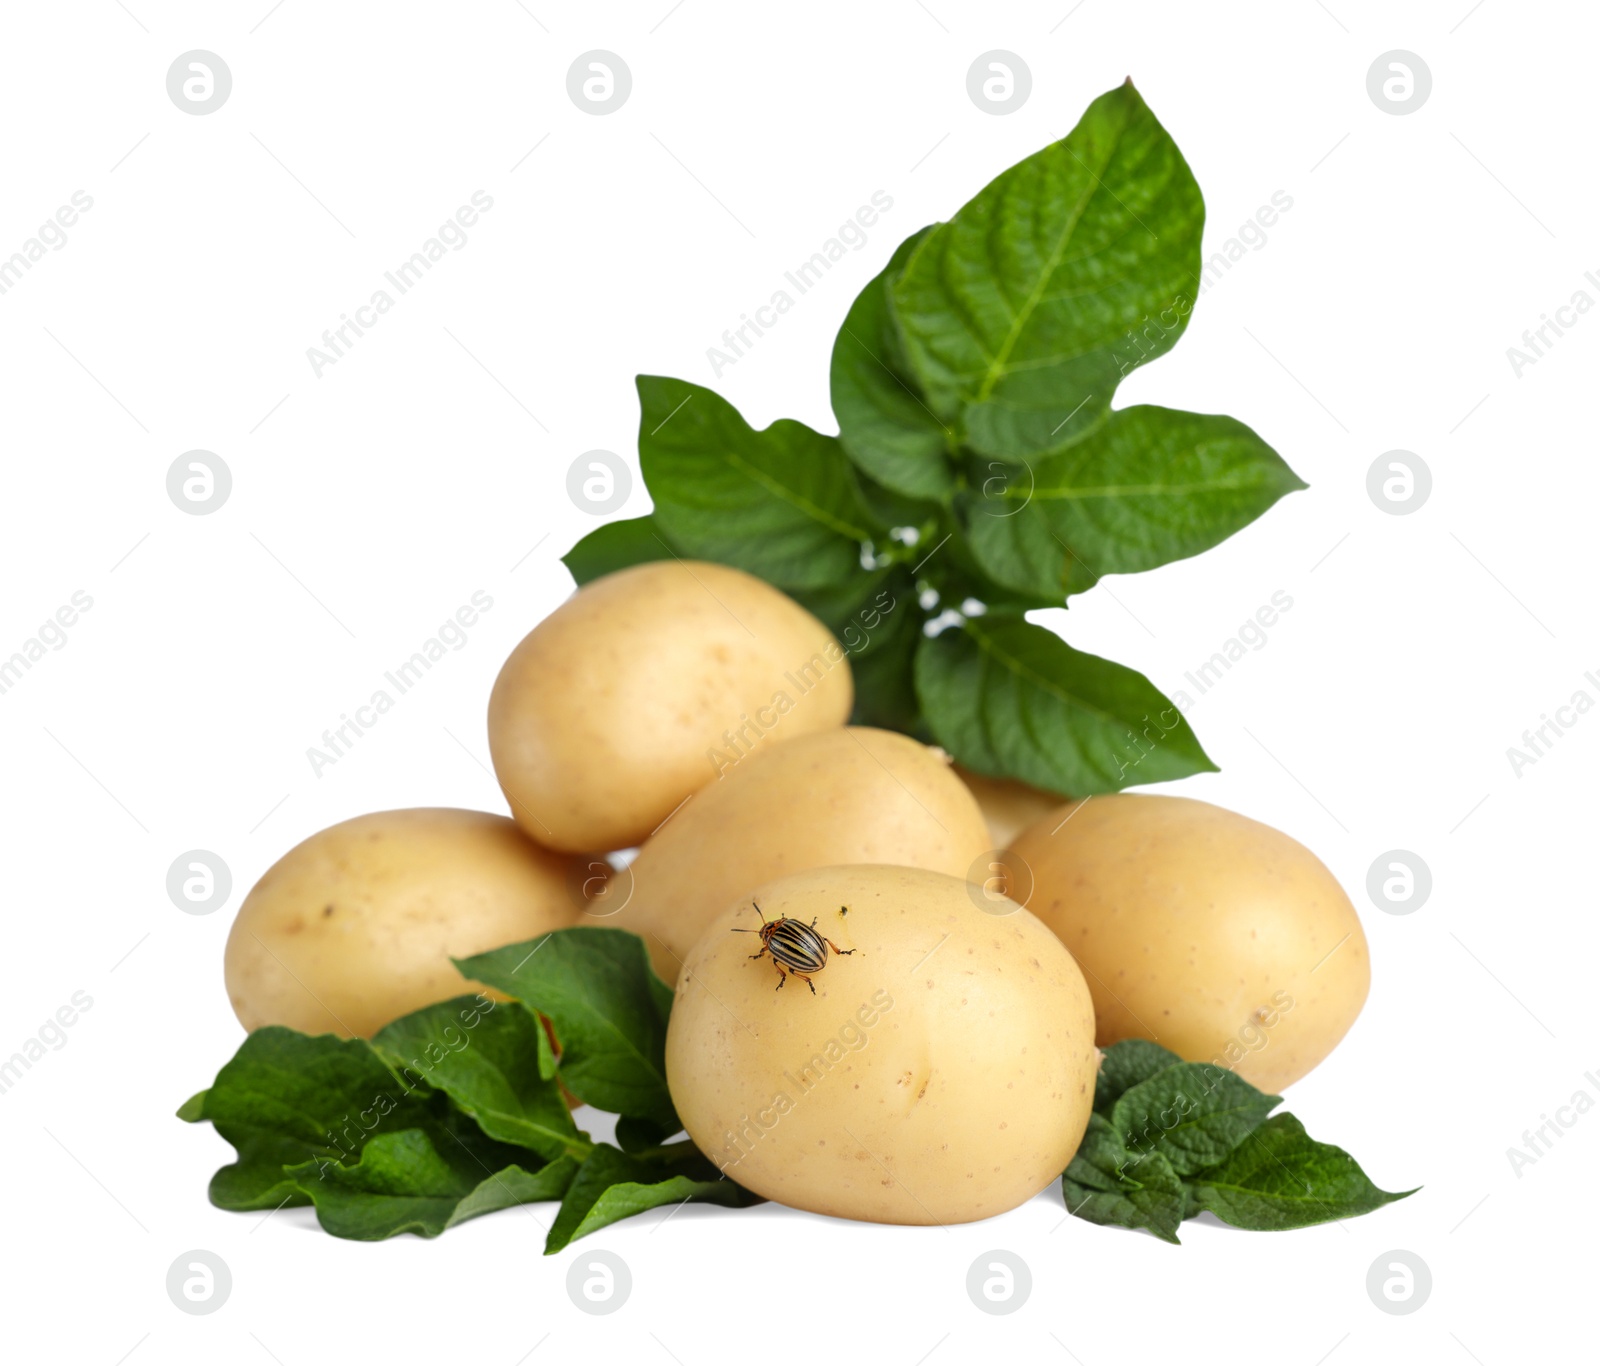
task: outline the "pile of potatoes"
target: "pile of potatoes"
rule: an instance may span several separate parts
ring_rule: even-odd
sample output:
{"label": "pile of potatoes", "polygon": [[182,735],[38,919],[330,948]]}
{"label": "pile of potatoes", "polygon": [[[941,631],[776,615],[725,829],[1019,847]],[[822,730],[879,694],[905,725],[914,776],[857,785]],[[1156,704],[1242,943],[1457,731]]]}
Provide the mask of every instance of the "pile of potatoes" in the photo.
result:
{"label": "pile of potatoes", "polygon": [[626,569],[589,583],[533,630],[505,661],[488,705],[489,750],[512,817],[443,808],[362,815],[314,835],[273,864],[245,899],[226,945],[226,986],[240,1022],[367,1037],[395,1017],[467,990],[450,961],[573,924],[606,925],[641,935],[659,976],[676,985],[666,1055],[669,1088],[690,1139],[733,1178],[761,1195],[814,1212],[893,1223],[950,1223],[984,1218],[1023,1203],[1056,1179],[1077,1149],[1090,1115],[1100,1048],[1125,1038],[1150,1038],[1186,1058],[1231,1067],[1266,1091],[1286,1087],[1321,1061],[1347,1032],[1368,994],[1368,947],[1352,905],[1332,875],[1305,847],[1264,825],[1194,799],[1127,794],[1074,801],[955,768],[943,752],[900,734],[848,724],[854,696],[848,655],[822,623],[779,591],[733,568],[675,560]]}

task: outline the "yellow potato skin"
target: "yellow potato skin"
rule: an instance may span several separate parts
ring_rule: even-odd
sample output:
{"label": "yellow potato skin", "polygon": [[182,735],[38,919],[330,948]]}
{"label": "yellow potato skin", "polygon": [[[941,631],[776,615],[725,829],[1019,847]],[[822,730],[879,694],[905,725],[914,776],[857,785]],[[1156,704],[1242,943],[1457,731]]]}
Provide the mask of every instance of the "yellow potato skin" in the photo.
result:
{"label": "yellow potato skin", "polygon": [[710,563],[672,560],[628,568],[590,582],[530,632],[511,653],[494,684],[488,711],[489,744],[494,767],[515,818],[531,837],[550,848],[579,853],[635,847],[690,794],[716,778],[723,765],[784,738],[844,725],[853,706],[853,686],[848,658],[826,627],[787,595],[742,571]]}
{"label": "yellow potato skin", "polygon": [[669,984],[675,981],[684,956],[717,913],[758,886],[786,873],[827,865],[887,863],[926,868],[964,878],[988,846],[988,833],[978,807],[941,753],[901,734],[865,727],[850,727],[799,737],[757,752],[689,800],[644,846],[610,894],[627,898],[622,910],[596,922],[628,930],[644,937],[657,973]]}
{"label": "yellow potato skin", "polygon": [[1030,913],[985,914],[962,879],[921,869],[869,865],[810,870],[771,882],[754,894],[769,919],[784,916],[811,922],[850,956],[830,955],[812,994],[794,977],[780,991],[771,957],[751,958],[763,941],[745,931],[761,923],[746,897],[717,915],[688,957],[669,1022],[665,1069],[675,1105],[695,1146],[739,1183],[782,1204],[837,1217],[900,1224],[949,1224],[982,1219],[1016,1207],[1058,1180],[1082,1138],[1092,1106],[1097,1063],[1091,999],[1082,975],[1059,941]]}
{"label": "yellow potato skin", "polygon": [[992,847],[997,850],[1007,849],[1015,838],[1049,812],[1059,808],[1063,799],[1058,795],[1016,780],[982,775],[956,765],[954,770],[976,799],[988,825]]}
{"label": "yellow potato skin", "polygon": [[364,815],[323,830],[293,848],[264,873],[241,905],[225,950],[225,981],[234,1012],[248,1031],[275,1023],[313,1034],[369,1037],[391,1020],[431,1003],[482,989],[463,978],[450,961],[571,925],[578,919],[570,860],[534,845],[509,818],[482,812],[443,808],[398,810]]}
{"label": "yellow potato skin", "polygon": [[1034,825],[1011,845],[1030,870],[1035,884],[1026,905],[1060,936],[1085,972],[1095,1003],[1098,1043],[1103,1047],[1129,1036],[1153,1040],[1188,1059],[1229,1066],[1254,1085],[1273,1093],[1298,1080],[1324,1059],[1347,1032],[1365,1003],[1370,981],[1368,945],[1355,909],[1333,874],[1304,846],[1269,826],[1204,802],[1177,797],[1121,794],[1066,805]]}

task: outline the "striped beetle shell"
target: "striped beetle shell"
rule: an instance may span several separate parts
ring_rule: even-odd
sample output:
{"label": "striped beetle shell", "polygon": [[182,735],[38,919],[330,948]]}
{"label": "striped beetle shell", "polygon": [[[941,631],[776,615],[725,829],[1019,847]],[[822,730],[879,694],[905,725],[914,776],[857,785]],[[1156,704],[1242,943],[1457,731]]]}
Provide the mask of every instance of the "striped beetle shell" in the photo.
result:
{"label": "striped beetle shell", "polygon": [[780,918],[762,926],[760,933],[773,958],[791,970],[804,974],[819,972],[826,966],[827,948],[821,935],[813,928],[796,919]]}

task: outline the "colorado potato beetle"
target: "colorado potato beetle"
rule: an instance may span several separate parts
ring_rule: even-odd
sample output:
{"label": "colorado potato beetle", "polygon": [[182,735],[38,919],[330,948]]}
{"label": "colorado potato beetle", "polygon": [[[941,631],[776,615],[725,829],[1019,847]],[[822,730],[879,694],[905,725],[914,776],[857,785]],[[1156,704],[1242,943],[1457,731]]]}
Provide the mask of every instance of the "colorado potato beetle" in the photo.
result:
{"label": "colorado potato beetle", "polygon": [[[809,927],[799,921],[781,916],[769,923],[757,903],[751,902],[762,920],[760,928],[755,930],[735,928],[733,932],[756,933],[763,939],[763,947],[750,959],[758,959],[769,952],[779,975],[778,989],[782,989],[790,972],[806,981],[813,995],[817,993],[810,976],[826,968],[828,949],[837,955],[852,955],[856,950],[843,950],[816,930],[816,916]],[[847,908],[841,907],[841,914],[847,913]]]}

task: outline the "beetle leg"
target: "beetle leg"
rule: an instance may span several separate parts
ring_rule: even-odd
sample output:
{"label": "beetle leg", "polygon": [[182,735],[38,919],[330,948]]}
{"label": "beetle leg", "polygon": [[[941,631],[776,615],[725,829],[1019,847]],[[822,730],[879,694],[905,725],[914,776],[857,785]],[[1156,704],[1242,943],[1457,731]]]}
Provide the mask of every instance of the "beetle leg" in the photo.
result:
{"label": "beetle leg", "polygon": [[823,942],[837,955],[852,955],[856,950],[842,950],[830,939],[823,937]]}
{"label": "beetle leg", "polygon": [[807,982],[812,995],[815,996],[816,994],[815,986],[810,977],[804,974],[795,971],[794,975]]}
{"label": "beetle leg", "polygon": [[774,957],[773,961],[774,965],[778,972],[780,979],[776,990],[781,990],[787,979],[787,973],[782,964]]}
{"label": "beetle leg", "polygon": [[768,952],[769,945],[764,943],[761,949],[755,954],[749,956],[751,960],[758,959]]}

